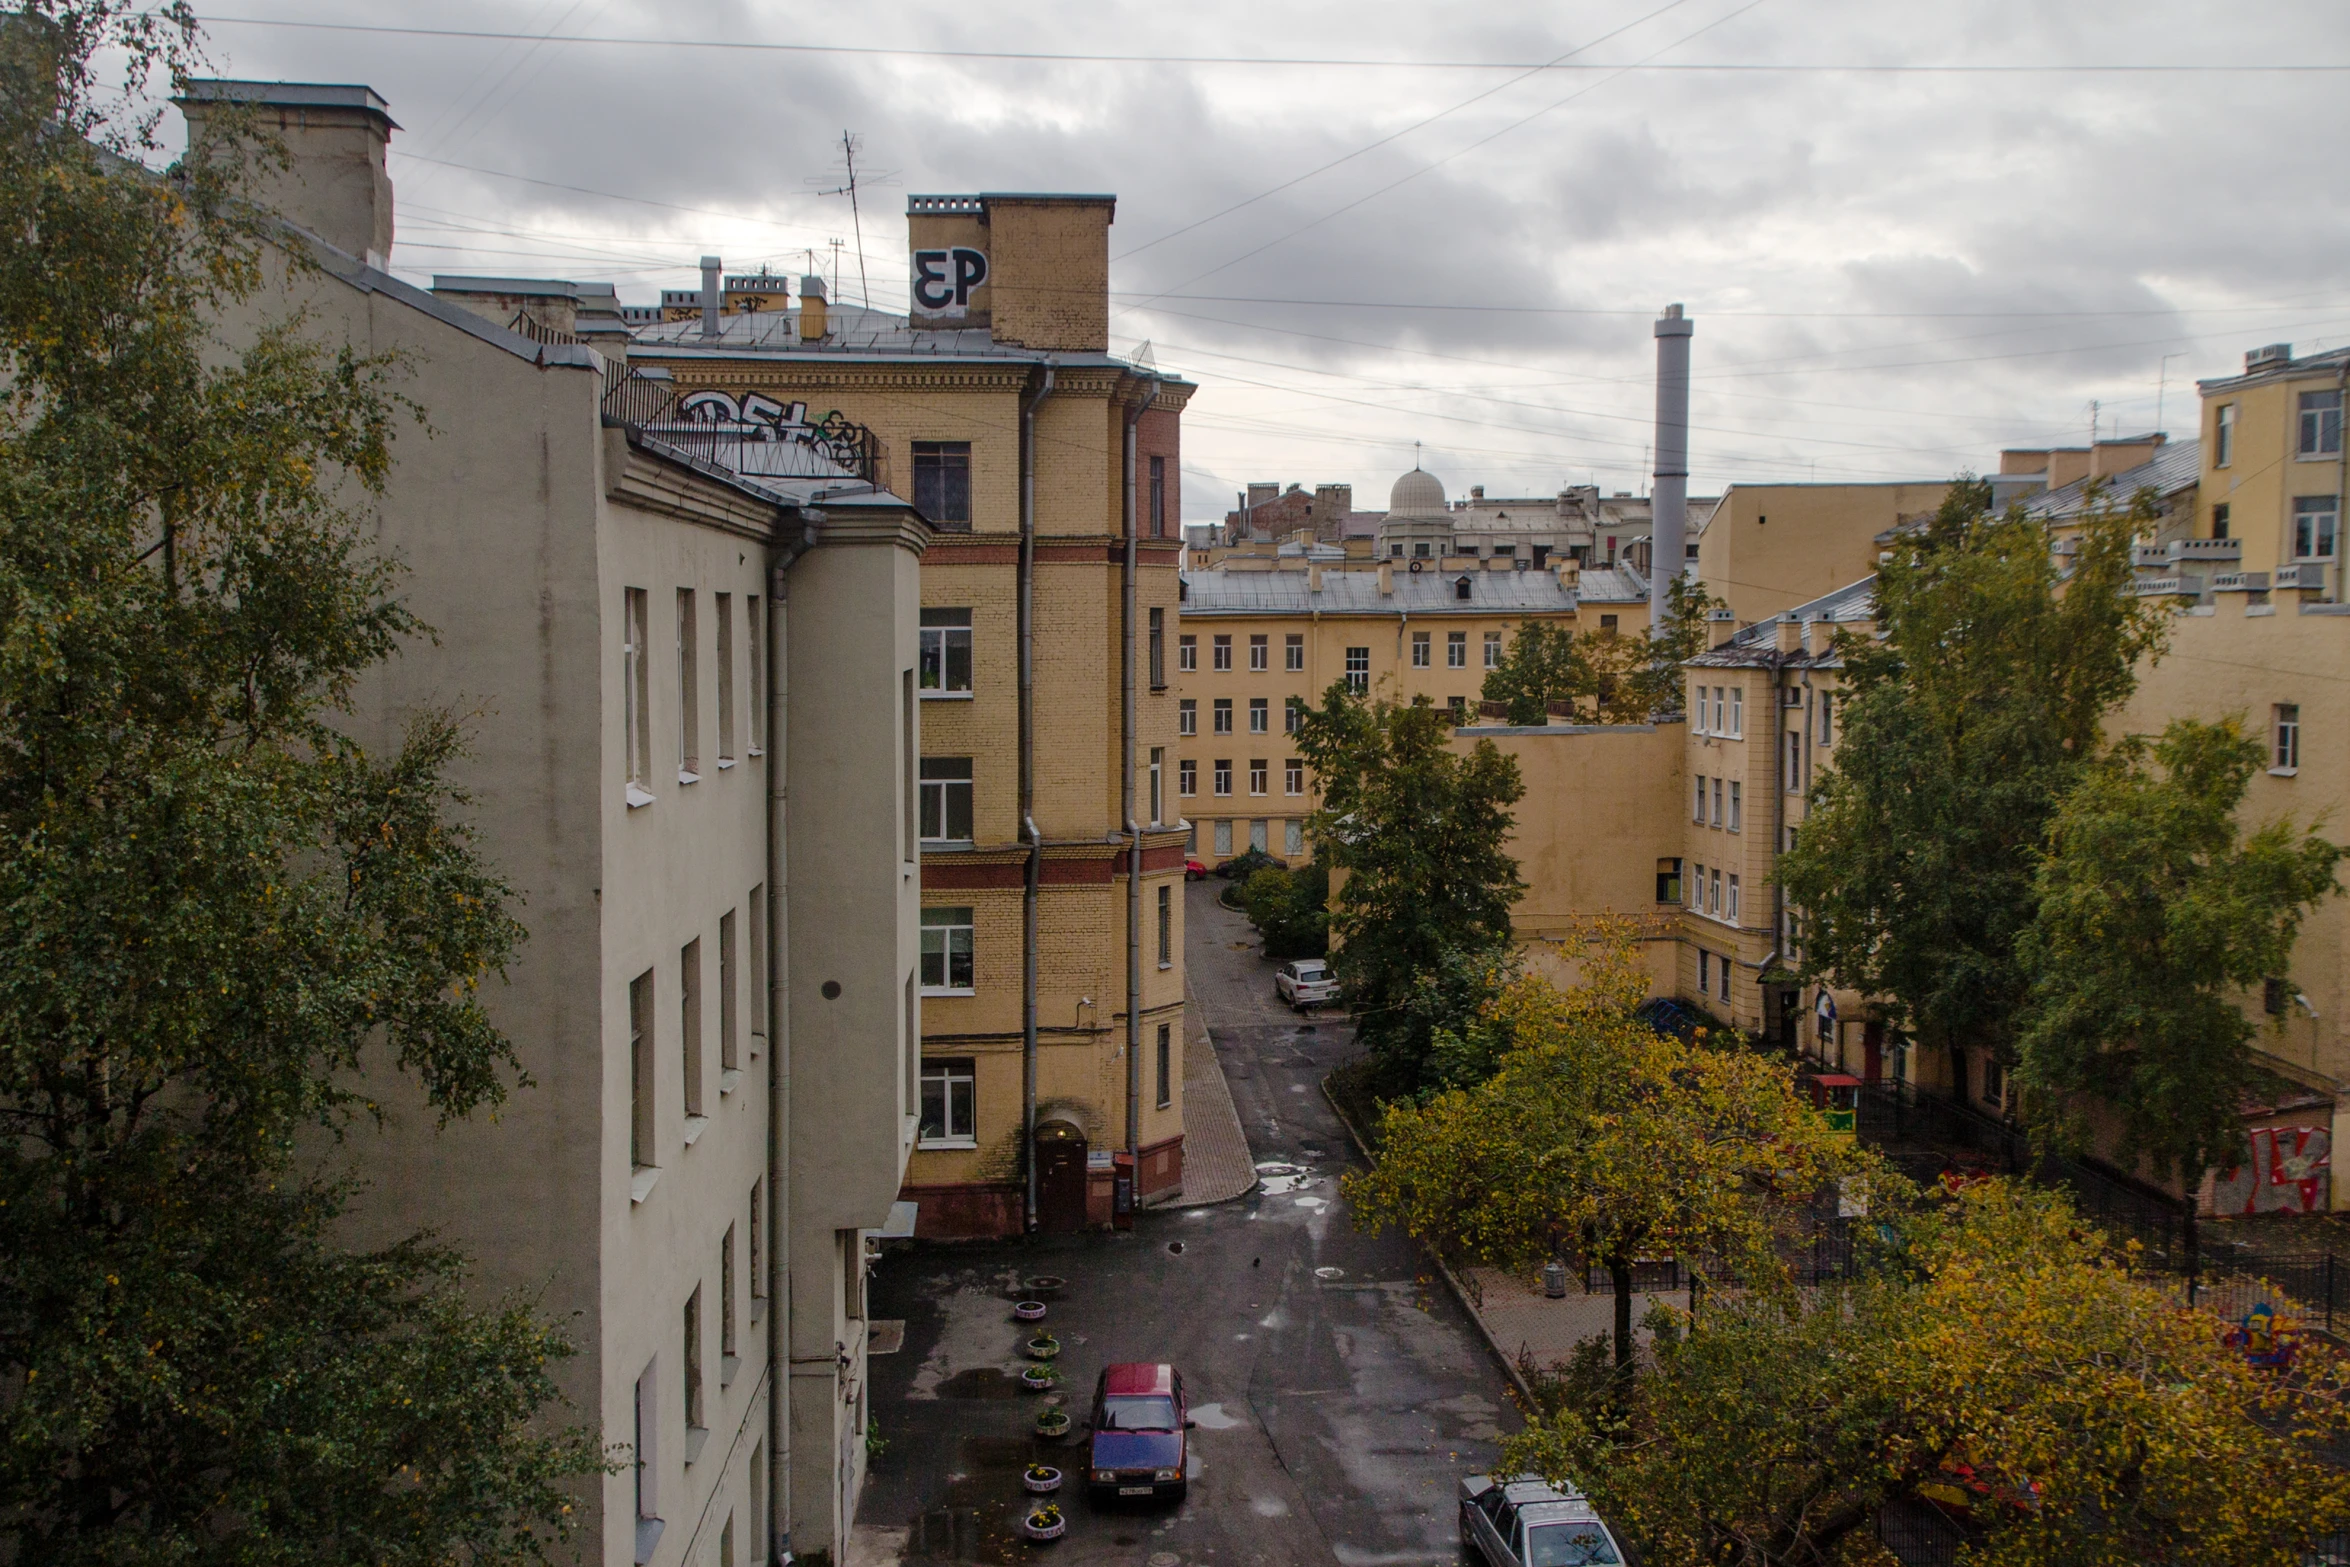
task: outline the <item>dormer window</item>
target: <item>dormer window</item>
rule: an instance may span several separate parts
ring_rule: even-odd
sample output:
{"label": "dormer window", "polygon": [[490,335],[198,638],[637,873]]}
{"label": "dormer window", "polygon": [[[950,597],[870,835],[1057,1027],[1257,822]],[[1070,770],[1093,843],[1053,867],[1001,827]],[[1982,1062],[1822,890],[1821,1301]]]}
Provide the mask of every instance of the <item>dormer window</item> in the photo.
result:
{"label": "dormer window", "polygon": [[1465,575],[1456,578],[1454,585],[1455,599],[1461,601],[1467,601],[1471,598],[1472,580],[1469,576]]}

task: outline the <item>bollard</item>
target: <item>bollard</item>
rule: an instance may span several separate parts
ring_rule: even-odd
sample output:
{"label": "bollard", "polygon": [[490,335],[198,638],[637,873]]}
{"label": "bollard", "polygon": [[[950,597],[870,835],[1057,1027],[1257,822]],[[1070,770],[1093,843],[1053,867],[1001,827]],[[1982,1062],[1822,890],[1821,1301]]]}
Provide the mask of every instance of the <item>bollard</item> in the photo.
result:
{"label": "bollard", "polygon": [[1545,1296],[1551,1299],[1563,1299],[1567,1292],[1567,1273],[1561,1262],[1554,1258],[1546,1263],[1541,1271]]}

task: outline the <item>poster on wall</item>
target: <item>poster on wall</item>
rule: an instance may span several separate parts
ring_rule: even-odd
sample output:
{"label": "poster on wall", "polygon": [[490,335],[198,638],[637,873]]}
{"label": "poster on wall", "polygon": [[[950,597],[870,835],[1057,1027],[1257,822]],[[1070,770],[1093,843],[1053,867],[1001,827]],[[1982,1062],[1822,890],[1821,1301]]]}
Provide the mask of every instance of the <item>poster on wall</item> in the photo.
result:
{"label": "poster on wall", "polygon": [[2273,1212],[2310,1213],[2327,1209],[2330,1180],[2330,1128],[2320,1126],[2263,1128],[2249,1132],[2235,1171],[2215,1171],[2212,1188],[2212,1213],[2221,1217]]}

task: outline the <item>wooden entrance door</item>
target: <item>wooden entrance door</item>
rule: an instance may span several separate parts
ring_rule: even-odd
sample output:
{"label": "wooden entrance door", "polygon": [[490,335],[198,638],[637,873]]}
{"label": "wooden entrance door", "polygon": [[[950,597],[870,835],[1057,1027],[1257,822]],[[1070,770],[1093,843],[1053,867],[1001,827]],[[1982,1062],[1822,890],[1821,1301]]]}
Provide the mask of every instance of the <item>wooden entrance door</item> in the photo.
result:
{"label": "wooden entrance door", "polygon": [[1049,1122],[1038,1126],[1036,1148],[1038,1164],[1039,1226],[1044,1233],[1076,1233],[1085,1229],[1087,1204],[1087,1142],[1082,1131],[1064,1122]]}

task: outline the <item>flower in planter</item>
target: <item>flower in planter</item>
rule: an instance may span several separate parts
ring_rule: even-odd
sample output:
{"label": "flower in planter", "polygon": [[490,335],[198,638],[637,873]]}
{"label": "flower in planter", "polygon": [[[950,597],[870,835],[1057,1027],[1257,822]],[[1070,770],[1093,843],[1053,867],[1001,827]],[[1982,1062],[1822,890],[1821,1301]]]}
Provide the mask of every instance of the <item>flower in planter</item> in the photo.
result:
{"label": "flower in planter", "polygon": [[1059,1471],[1051,1466],[1039,1464],[1031,1464],[1026,1470],[1026,1477],[1031,1481],[1043,1482],[1058,1478]]}
{"label": "flower in planter", "polygon": [[1061,1348],[1057,1339],[1050,1335],[1040,1335],[1027,1341],[1025,1348],[1032,1358],[1039,1361],[1049,1360],[1057,1356]]}
{"label": "flower in planter", "polygon": [[1050,1527],[1062,1521],[1063,1514],[1057,1505],[1048,1503],[1035,1508],[1029,1515],[1030,1522],[1040,1527]]}

